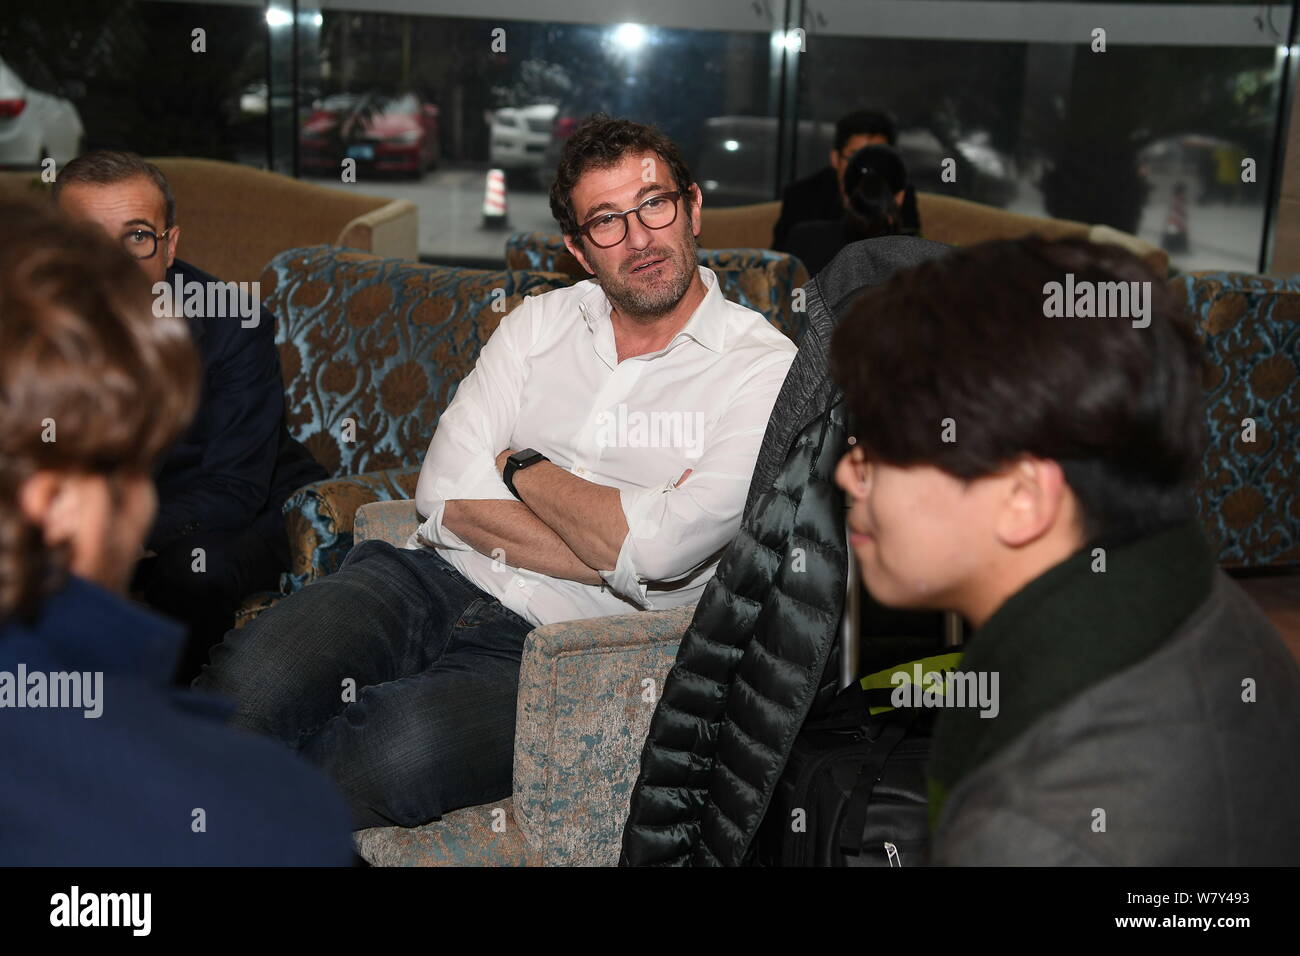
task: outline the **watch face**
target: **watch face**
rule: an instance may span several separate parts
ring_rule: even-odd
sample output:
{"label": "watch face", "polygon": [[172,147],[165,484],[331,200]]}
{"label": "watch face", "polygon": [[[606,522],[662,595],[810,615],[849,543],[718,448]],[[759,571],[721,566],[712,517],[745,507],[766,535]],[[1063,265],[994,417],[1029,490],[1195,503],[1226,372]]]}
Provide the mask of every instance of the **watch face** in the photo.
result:
{"label": "watch face", "polygon": [[518,469],[520,467],[525,467],[534,463],[544,457],[540,452],[532,449],[528,449],[509,456],[508,461],[514,463]]}

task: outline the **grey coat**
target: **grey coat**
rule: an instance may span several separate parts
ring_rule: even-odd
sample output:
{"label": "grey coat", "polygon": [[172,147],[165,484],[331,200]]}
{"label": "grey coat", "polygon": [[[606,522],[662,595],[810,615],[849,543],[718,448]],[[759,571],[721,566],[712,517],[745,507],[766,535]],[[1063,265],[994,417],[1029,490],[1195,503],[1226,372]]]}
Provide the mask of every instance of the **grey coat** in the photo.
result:
{"label": "grey coat", "polygon": [[[1216,571],[1210,595],[1159,651],[1084,691],[1041,719],[954,786],[938,822],[931,857],[935,864],[1024,865],[1300,865],[1300,667],[1254,603],[1222,571]],[[1254,681],[1255,702],[1244,702],[1246,680]]]}

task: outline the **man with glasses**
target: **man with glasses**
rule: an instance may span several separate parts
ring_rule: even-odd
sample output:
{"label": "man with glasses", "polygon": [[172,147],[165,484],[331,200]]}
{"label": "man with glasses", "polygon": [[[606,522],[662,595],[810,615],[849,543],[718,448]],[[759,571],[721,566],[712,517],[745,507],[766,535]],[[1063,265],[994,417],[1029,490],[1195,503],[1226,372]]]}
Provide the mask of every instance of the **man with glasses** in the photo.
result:
{"label": "man with glasses", "polygon": [[[187,307],[186,320],[203,363],[202,394],[193,425],[160,462],[155,475],[160,505],[131,589],[148,604],[189,625],[190,639],[175,678],[187,684],[207,659],[207,652],[233,624],[235,611],[244,596],[261,589],[278,589],[279,574],[289,566],[288,542],[280,507],[295,489],[328,476],[302,445],[291,438],[284,424],[283,384],[274,338],[275,318],[263,308],[258,324],[246,328],[239,318],[193,316]],[[62,170],[54,186],[55,203],[71,217],[95,223],[132,256],[151,283],[216,283],[218,279],[175,257],[182,228],[177,224],[175,199],[164,175],[156,166],[131,153],[102,150],[78,157]]]}
{"label": "man with glasses", "polygon": [[[423,521],[404,549],[371,539],[352,549],[342,569],[279,603],[218,647],[197,683],[236,700],[236,723],[279,738],[327,770],[349,799],[357,827],[422,824],[458,808],[499,800],[510,794],[519,664],[526,636],[537,625],[695,603],[736,531],[765,426],[796,347],[759,314],[724,299],[713,271],[696,264],[701,195],[674,143],[650,127],[597,114],[568,139],[550,198],[567,246],[595,278],[524,300],[494,331],[439,423],[422,467],[415,500]],[[356,700],[339,692],[351,680]]]}

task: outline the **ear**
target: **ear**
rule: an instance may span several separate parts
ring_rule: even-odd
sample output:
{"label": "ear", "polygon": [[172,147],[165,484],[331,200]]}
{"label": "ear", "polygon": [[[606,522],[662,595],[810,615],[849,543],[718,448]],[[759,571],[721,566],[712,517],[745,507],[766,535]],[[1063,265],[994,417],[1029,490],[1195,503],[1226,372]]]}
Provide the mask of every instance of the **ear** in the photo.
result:
{"label": "ear", "polygon": [[843,161],[843,158],[838,150],[831,148],[828,154],[828,161],[829,165],[838,171]]}
{"label": "ear", "polygon": [[690,204],[693,235],[697,237],[701,234],[702,226],[702,191],[697,184],[692,183],[688,192],[688,200]]}
{"label": "ear", "polygon": [[581,249],[580,243],[575,242],[568,234],[563,236],[565,245],[568,250],[577,260],[584,269],[591,275],[595,275],[595,271],[591,267]]}
{"label": "ear", "polygon": [[175,259],[180,237],[180,226],[176,224],[170,234],[171,240],[168,245],[168,252],[167,267],[171,268]]}
{"label": "ear", "polygon": [[904,202],[906,191],[904,188],[904,190],[900,190],[894,194],[895,204],[901,208]]}
{"label": "ear", "polygon": [[20,511],[28,521],[42,528],[45,542],[48,546],[56,546],[72,539],[75,535],[81,504],[76,480],[54,471],[39,471],[25,480],[18,489],[18,500]]}
{"label": "ear", "polygon": [[1064,522],[1074,522],[1073,499],[1059,462],[1024,455],[1005,470],[1003,476],[1006,486],[1005,494],[995,522],[995,532],[1002,543],[1010,548],[1019,548],[1032,543],[1053,531]]}

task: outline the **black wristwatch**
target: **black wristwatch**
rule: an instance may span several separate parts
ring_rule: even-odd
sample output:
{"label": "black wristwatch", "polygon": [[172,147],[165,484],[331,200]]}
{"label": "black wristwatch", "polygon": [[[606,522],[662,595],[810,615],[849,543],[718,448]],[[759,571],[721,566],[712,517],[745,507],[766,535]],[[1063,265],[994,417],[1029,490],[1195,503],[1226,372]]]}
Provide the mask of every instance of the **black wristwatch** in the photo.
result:
{"label": "black wristwatch", "polygon": [[514,486],[513,479],[516,472],[541,462],[551,460],[532,448],[513,453],[507,458],[507,462],[503,470],[503,481],[506,486],[516,498],[522,500]]}

